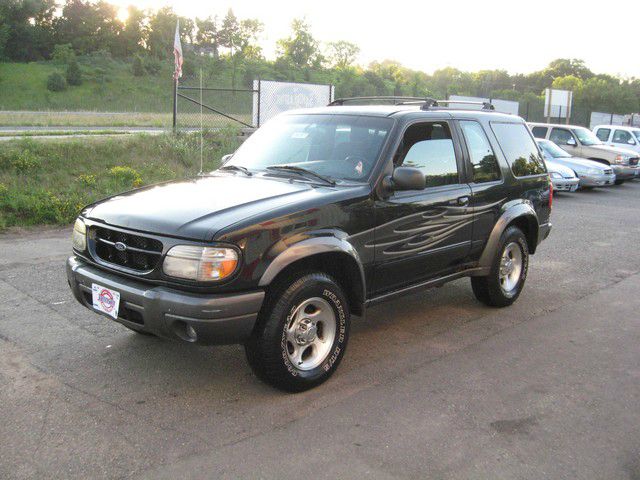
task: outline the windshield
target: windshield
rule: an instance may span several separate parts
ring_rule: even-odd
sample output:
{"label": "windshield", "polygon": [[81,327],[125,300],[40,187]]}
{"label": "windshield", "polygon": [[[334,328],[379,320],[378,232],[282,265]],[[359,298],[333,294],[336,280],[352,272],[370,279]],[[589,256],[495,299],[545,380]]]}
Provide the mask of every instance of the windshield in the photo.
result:
{"label": "windshield", "polygon": [[633,132],[636,138],[640,141],[640,130],[633,130]]}
{"label": "windshield", "polygon": [[543,152],[551,158],[568,158],[572,156],[554,143],[549,141],[542,141],[538,143],[542,147]]}
{"label": "windshield", "polygon": [[572,130],[579,140],[582,145],[589,146],[594,145],[598,145],[602,144],[598,137],[589,130],[585,128],[574,128]]}
{"label": "windshield", "polygon": [[[237,151],[226,165],[244,167],[250,170],[265,170],[269,167],[287,165],[305,169],[333,179],[363,181],[367,179],[375,164],[393,123],[392,119],[375,117],[325,114],[317,115],[286,115],[273,119],[255,132]],[[283,170],[278,170],[278,174],[282,174]]]}

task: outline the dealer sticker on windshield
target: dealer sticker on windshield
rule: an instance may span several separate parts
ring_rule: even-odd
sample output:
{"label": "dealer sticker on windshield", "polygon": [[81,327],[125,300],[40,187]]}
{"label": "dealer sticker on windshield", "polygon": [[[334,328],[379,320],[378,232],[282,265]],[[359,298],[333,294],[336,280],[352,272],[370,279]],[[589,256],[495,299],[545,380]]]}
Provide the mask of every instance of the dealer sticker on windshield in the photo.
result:
{"label": "dealer sticker on windshield", "polygon": [[97,310],[110,316],[115,319],[118,317],[118,313],[120,297],[119,293],[113,290],[101,286],[97,284],[92,284],[92,291],[93,307]]}

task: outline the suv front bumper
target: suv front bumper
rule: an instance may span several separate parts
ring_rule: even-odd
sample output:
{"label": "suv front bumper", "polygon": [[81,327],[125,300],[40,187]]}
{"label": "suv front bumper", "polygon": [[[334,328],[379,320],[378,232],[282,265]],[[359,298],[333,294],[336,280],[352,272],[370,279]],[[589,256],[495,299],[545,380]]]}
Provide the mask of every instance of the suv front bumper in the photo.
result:
{"label": "suv front bumper", "polygon": [[636,166],[627,165],[611,164],[611,166],[616,176],[616,180],[627,180],[632,179],[636,177],[637,170]]}
{"label": "suv front bumper", "polygon": [[254,326],[265,295],[264,291],[258,290],[247,293],[215,295],[185,292],[161,286],[153,286],[98,269],[77,256],[72,256],[67,261],[66,268],[68,281],[75,297],[81,304],[95,312],[92,301],[92,283],[120,292],[120,306],[117,321],[135,330],[152,333],[164,337],[203,345],[241,343],[250,336]]}

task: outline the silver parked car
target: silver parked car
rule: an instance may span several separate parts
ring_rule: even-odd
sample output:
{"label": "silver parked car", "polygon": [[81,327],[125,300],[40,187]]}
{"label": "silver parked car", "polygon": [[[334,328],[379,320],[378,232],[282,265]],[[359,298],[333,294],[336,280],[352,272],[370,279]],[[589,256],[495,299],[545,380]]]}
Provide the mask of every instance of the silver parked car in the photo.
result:
{"label": "silver parked car", "polygon": [[579,185],[579,178],[577,177],[572,169],[551,160],[545,160],[546,167],[553,184],[554,192],[573,192],[577,190]]}
{"label": "silver parked car", "polygon": [[579,184],[580,188],[588,188],[610,186],[615,184],[616,176],[611,166],[603,164],[599,162],[578,157],[574,157],[554,143],[549,140],[538,139],[537,142],[541,149],[545,159],[572,169],[579,178]]}

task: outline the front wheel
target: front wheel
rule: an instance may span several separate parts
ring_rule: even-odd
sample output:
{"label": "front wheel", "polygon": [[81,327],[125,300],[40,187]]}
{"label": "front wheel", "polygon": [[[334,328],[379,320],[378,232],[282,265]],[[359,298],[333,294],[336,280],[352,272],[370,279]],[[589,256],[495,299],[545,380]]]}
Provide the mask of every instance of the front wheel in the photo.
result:
{"label": "front wheel", "polygon": [[626,180],[615,180],[615,185],[622,185],[625,181]]}
{"label": "front wheel", "polygon": [[258,377],[277,388],[292,392],[302,391],[315,387],[328,379],[336,369],[345,352],[347,343],[350,323],[350,314],[347,300],[339,284],[326,274],[318,272],[307,274],[275,286],[269,294],[254,331],[245,346],[246,356],[251,367]]}
{"label": "front wheel", "polygon": [[490,306],[503,307],[513,304],[519,296],[524,286],[528,270],[529,253],[526,237],[519,228],[512,226],[506,229],[501,238],[497,254],[491,267],[489,275],[480,277],[472,277],[471,280],[473,292],[478,300]]}

